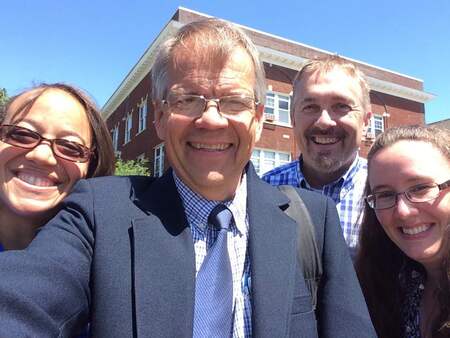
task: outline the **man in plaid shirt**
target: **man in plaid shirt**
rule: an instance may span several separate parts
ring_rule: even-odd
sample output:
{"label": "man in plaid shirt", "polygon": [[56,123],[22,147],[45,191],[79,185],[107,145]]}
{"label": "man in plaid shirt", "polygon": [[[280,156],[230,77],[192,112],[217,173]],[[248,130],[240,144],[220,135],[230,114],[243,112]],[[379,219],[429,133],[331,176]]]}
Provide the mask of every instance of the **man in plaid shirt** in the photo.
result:
{"label": "man in plaid shirt", "polygon": [[263,176],[264,180],[273,185],[291,185],[308,189],[327,195],[336,203],[344,236],[351,253],[354,257],[358,240],[360,223],[362,218],[363,194],[367,171],[366,160],[358,156],[358,152],[364,128],[371,118],[369,88],[362,72],[351,63],[334,55],[321,59],[313,60],[302,68],[294,80],[293,99],[291,113],[296,141],[301,152],[300,159],[274,169]]}

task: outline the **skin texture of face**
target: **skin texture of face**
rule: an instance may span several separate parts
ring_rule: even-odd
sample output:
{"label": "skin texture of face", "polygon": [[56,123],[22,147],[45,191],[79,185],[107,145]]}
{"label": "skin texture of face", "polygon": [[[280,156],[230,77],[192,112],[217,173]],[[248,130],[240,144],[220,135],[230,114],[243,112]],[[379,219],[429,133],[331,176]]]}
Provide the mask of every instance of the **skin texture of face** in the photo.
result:
{"label": "skin texture of face", "polygon": [[[450,188],[441,191],[438,198],[432,201],[417,203],[410,203],[403,194],[399,196],[396,204],[393,208],[376,211],[377,218],[388,236],[408,257],[424,265],[427,270],[431,270],[439,266],[444,252],[448,247],[444,234],[446,228],[450,226]],[[370,162],[369,177],[369,182],[372,192],[392,191],[401,192],[417,184],[430,183],[442,183],[450,178],[450,161],[436,148],[428,143],[420,141],[408,141],[402,140],[376,153]]]}
{"label": "skin texture of face", "polygon": [[[169,161],[176,173],[190,188],[204,197],[211,200],[224,200],[232,198],[240,182],[243,170],[250,158],[254,144],[259,138],[262,126],[263,106],[259,105],[255,111],[245,111],[234,117],[226,118],[220,114],[215,103],[209,102],[206,109],[200,117],[196,118],[172,114],[169,108],[155,102],[156,117],[155,126],[159,137],[165,141],[165,147]],[[255,75],[252,60],[243,48],[236,48],[232,54],[224,59],[220,60],[212,58],[209,63],[196,63],[198,53],[208,53],[208,50],[193,51],[187,46],[177,50],[178,56],[177,70],[173,65],[169,68],[169,79],[168,92],[172,94],[188,94],[203,95],[207,98],[218,98],[229,95],[240,94],[254,96]]]}
{"label": "skin texture of face", "polygon": [[[24,149],[0,142],[0,199],[4,207],[2,212],[21,217],[40,220],[47,218],[70,191],[77,180],[86,176],[88,168],[88,163],[76,163],[56,157],[53,153],[49,143],[44,141],[33,149]],[[3,123],[16,125],[36,131],[44,137],[49,139],[60,138],[78,142],[88,147],[91,147],[91,129],[84,109],[80,103],[68,93],[58,89],[49,89],[42,94],[33,105],[29,111],[15,114],[16,110],[32,92],[25,93],[14,101],[10,107]]]}
{"label": "skin texture of face", "polygon": [[308,183],[315,187],[321,187],[337,179],[345,173],[355,158],[360,145],[363,129],[370,119],[369,107],[364,107],[362,90],[357,80],[351,77],[342,69],[336,67],[325,74],[320,72],[306,73],[295,89],[293,116],[294,130],[297,143],[303,157],[303,170]]}

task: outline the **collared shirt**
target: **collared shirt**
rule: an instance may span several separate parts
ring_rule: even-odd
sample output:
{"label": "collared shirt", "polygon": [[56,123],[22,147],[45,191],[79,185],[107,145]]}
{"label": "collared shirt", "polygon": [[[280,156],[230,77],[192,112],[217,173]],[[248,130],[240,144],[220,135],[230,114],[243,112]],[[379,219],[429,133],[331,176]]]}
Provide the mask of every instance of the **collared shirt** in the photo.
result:
{"label": "collared shirt", "polygon": [[337,180],[331,183],[326,185],[321,189],[314,189],[309,185],[304,176],[301,169],[303,161],[301,156],[300,159],[274,169],[266,173],[262,178],[271,185],[290,185],[303,188],[321,193],[331,198],[336,204],[344,237],[353,256],[358,242],[360,225],[362,220],[363,203],[364,189],[367,176],[367,161],[357,155],[355,159],[345,174]]}
{"label": "collared shirt", "polygon": [[244,174],[239,187],[233,199],[229,201],[214,201],[208,200],[193,191],[173,172],[175,183],[183,204],[185,212],[191,231],[194,243],[196,271],[197,274],[209,249],[213,246],[219,231],[207,226],[209,213],[221,202],[229,208],[233,215],[233,219],[228,234],[228,250],[231,266],[233,282],[233,300],[234,308],[233,337],[238,338],[246,338],[251,337],[251,332],[250,263],[247,250],[248,234],[249,225],[248,220],[246,203],[247,199],[247,192],[246,175]]}
{"label": "collared shirt", "polygon": [[426,275],[424,269],[412,263],[406,263],[402,268],[399,275],[399,281],[402,292],[402,302],[401,313],[402,327],[404,331],[404,337],[413,338],[421,338],[420,323],[420,303],[425,289]]}

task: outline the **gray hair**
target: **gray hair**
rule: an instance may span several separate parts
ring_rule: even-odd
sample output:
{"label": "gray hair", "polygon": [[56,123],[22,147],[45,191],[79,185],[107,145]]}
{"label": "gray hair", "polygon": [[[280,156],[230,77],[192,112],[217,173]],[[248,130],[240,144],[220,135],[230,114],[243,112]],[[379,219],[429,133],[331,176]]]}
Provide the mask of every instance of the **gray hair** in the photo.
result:
{"label": "gray hair", "polygon": [[167,93],[169,80],[168,69],[171,61],[173,61],[174,53],[177,46],[184,45],[186,41],[194,43],[193,51],[201,48],[208,51],[208,55],[199,55],[199,58],[204,57],[225,57],[230,55],[236,47],[241,47],[245,49],[253,61],[256,81],[254,90],[255,100],[264,105],[265,100],[266,90],[265,72],[263,64],[259,58],[259,54],[255,46],[248,36],[239,28],[229,22],[219,19],[213,18],[193,22],[186,25],[179,29],[175,34],[161,45],[152,69],[152,96],[153,100],[164,100]]}

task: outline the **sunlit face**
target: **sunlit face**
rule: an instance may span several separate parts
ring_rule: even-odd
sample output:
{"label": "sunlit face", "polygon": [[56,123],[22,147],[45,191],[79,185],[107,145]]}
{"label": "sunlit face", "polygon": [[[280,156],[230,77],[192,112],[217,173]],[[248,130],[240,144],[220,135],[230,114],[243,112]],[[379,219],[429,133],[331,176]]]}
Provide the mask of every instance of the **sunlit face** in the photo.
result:
{"label": "sunlit face", "polygon": [[360,145],[363,129],[370,118],[370,113],[364,103],[362,89],[358,81],[339,68],[335,68],[325,73],[319,72],[305,73],[302,79],[295,89],[293,116],[295,136],[303,157],[303,164],[312,171],[327,174],[337,172],[344,173],[354,160]]}
{"label": "sunlit face", "polygon": [[[448,248],[444,234],[445,230],[450,224],[450,188],[441,191],[438,198],[432,201],[417,203],[412,203],[407,200],[404,195],[400,195],[395,206],[389,209],[377,210],[376,215],[388,236],[407,256],[425,265],[434,266],[440,262],[443,254]],[[386,191],[401,192],[418,184],[431,183],[442,183],[450,179],[450,160],[443,155],[438,149],[428,143],[420,141],[399,141],[393,145],[378,152],[371,161],[369,171],[369,182],[372,192],[381,192]]]}
{"label": "sunlit face", "polygon": [[[214,200],[224,200],[232,197],[240,181],[243,170],[250,158],[253,147],[259,137],[261,129],[263,107],[259,106],[254,110],[248,110],[232,117],[224,117],[219,112],[217,106],[214,102],[210,102],[201,116],[194,118],[172,113],[168,107],[156,102],[156,127],[159,137],[164,140],[168,158],[177,175],[192,189],[206,198]],[[208,98],[218,98],[231,95],[240,94],[254,96],[255,79],[254,68],[251,58],[243,48],[238,48],[229,56],[221,60],[211,60],[210,64],[196,62],[198,53],[190,51],[188,47],[176,52],[185,54],[178,57],[177,69],[170,67],[168,92],[172,95],[187,94],[202,95]]]}
{"label": "sunlit face", "polygon": [[[88,163],[77,163],[55,157],[49,143],[45,141],[33,149],[24,149],[7,144],[0,141],[0,199],[6,210],[14,214],[39,219],[47,217],[70,191],[77,180],[86,176],[88,168]],[[51,89],[44,92],[36,101],[28,112],[16,114],[17,110],[31,94],[27,93],[16,99],[10,107],[2,124],[11,124],[27,128],[36,131],[44,137],[50,139],[59,138],[77,142],[90,148],[92,137],[90,127],[85,111],[81,104],[69,94],[59,89]]]}

